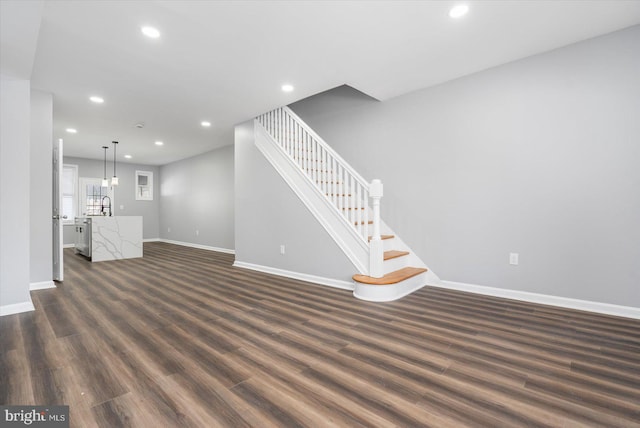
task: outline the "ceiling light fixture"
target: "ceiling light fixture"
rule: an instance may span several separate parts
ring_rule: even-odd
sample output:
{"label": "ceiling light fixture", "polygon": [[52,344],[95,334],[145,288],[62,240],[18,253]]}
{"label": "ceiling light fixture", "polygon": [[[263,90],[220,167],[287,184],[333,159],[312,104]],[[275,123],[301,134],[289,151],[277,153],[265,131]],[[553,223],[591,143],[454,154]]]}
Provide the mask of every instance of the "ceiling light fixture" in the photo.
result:
{"label": "ceiling light fixture", "polygon": [[118,142],[116,141],[112,141],[113,146],[114,150],[113,166],[114,170],[113,176],[111,182],[112,186],[116,186],[119,184],[119,180],[117,176],[116,175],[116,150]]}
{"label": "ceiling light fixture", "polygon": [[109,147],[107,146],[102,146],[102,147],[104,150],[104,173],[103,178],[101,183],[101,187],[108,187],[109,185],[109,183],[106,177],[106,167],[107,161],[106,156],[106,152]]}
{"label": "ceiling light fixture", "polygon": [[125,157],[123,158],[130,159],[133,157],[131,155],[127,154],[123,156]]}
{"label": "ceiling light fixture", "polygon": [[98,96],[92,96],[88,99],[93,102],[99,104],[103,103],[104,101],[104,99]]}
{"label": "ceiling light fixture", "polygon": [[293,85],[289,84],[285,84],[280,88],[285,92],[292,92],[294,89]]}
{"label": "ceiling light fixture", "polygon": [[67,128],[66,131],[67,133],[71,133],[73,134],[77,133],[77,130],[73,128]]}
{"label": "ceiling light fixture", "polygon": [[450,18],[456,19],[460,18],[465,15],[466,15],[469,10],[469,9],[468,5],[464,4],[459,4],[450,9],[449,14]]}
{"label": "ceiling light fixture", "polygon": [[141,32],[146,36],[150,38],[154,38],[155,39],[160,37],[160,32],[156,28],[148,26],[144,26],[142,27],[141,28]]}
{"label": "ceiling light fixture", "polygon": [[161,145],[165,144],[161,141],[155,141],[155,145],[159,146],[163,146]]}
{"label": "ceiling light fixture", "polygon": [[201,126],[206,127],[210,127],[211,125],[212,124],[208,121],[202,121],[201,124]]}

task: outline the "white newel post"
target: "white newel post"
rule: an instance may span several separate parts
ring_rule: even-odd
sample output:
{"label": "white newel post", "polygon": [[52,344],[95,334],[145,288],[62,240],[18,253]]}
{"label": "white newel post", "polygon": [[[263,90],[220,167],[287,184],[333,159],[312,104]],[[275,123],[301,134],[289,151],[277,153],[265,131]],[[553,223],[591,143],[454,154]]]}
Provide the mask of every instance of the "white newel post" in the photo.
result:
{"label": "white newel post", "polygon": [[383,243],[381,239],[380,226],[380,200],[383,195],[383,185],[379,179],[374,179],[370,185],[370,197],[372,198],[373,216],[373,230],[370,245],[370,269],[369,276],[376,278],[380,278],[383,277],[383,261],[384,256]]}

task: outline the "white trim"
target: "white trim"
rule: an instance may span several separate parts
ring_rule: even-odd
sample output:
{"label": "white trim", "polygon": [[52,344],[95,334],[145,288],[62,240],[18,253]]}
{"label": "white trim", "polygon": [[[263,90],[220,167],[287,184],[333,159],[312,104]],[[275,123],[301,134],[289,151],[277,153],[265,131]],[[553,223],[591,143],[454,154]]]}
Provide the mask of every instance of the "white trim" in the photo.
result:
{"label": "white trim", "polygon": [[16,314],[35,310],[33,303],[29,300],[30,301],[13,304],[8,305],[0,306],[0,316]]}
{"label": "white trim", "polygon": [[71,244],[65,244],[64,243],[63,248],[75,248],[75,244],[73,243]]}
{"label": "white trim", "polygon": [[335,279],[323,277],[297,272],[290,271],[276,268],[238,261],[235,261],[233,265],[235,267],[243,268],[261,272],[280,276],[303,281],[342,289],[350,290],[354,290],[354,284],[349,281]]}
{"label": "white trim", "polygon": [[440,281],[437,287],[469,292],[479,294],[523,301],[566,308],[617,316],[636,319],[640,319],[640,308],[631,307],[576,299],[528,292],[508,289],[503,289],[485,286],[449,281]]}
{"label": "white trim", "polygon": [[152,241],[150,240],[145,242],[161,242],[190,247],[195,248],[213,251],[231,254],[235,254],[235,250],[217,247],[209,246],[198,244],[179,241],[169,240],[167,239],[157,238],[157,241]]}
{"label": "white trim", "polygon": [[35,282],[30,283],[30,288],[29,286],[30,291],[45,289],[56,288],[56,287],[55,283],[51,280],[47,281]]}
{"label": "white trim", "polygon": [[160,238],[150,238],[146,239],[143,239],[143,242],[160,242],[164,241]]}

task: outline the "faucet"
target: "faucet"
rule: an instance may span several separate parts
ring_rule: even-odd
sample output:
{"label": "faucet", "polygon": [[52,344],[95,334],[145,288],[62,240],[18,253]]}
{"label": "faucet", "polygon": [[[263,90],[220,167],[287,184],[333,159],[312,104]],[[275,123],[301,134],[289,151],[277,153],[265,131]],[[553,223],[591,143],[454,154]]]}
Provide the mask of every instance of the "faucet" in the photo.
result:
{"label": "faucet", "polygon": [[101,203],[101,214],[103,214],[105,209],[104,201],[106,197],[108,200],[108,204],[109,216],[112,216],[111,204],[111,200],[109,196],[107,195],[106,195],[102,198]]}

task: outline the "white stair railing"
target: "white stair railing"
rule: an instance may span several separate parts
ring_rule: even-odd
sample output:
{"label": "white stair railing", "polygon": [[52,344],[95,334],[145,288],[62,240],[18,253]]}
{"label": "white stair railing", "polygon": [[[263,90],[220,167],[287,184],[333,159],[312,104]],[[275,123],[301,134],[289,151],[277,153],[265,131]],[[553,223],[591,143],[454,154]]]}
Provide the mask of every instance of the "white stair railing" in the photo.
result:
{"label": "white stair railing", "polygon": [[[362,177],[301,119],[286,106],[260,115],[256,118],[277,144],[298,167],[303,170],[306,176],[355,230],[357,234],[369,247],[369,277],[383,277],[383,250],[380,232],[380,199],[382,195],[382,183],[376,179],[370,184]],[[372,199],[373,214],[370,219],[368,199]],[[371,220],[372,232],[369,239],[369,226]]]}

